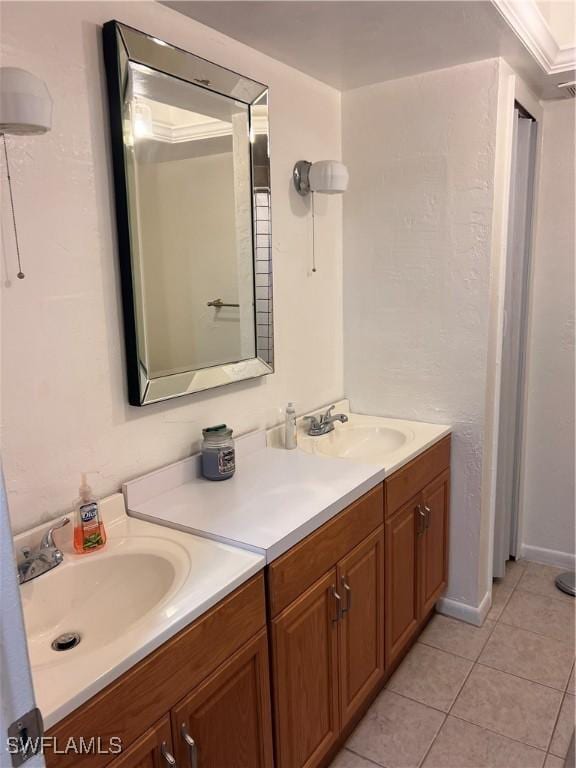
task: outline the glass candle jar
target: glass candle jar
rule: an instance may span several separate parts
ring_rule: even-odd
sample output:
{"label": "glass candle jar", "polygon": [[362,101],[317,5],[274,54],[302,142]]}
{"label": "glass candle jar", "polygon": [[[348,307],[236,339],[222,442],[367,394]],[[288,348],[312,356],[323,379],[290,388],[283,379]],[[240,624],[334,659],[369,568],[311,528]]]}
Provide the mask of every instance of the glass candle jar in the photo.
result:
{"label": "glass candle jar", "polygon": [[201,448],[202,456],[202,473],[205,478],[216,481],[231,478],[235,471],[235,449],[232,437],[233,430],[229,428],[224,424],[203,429],[203,440]]}

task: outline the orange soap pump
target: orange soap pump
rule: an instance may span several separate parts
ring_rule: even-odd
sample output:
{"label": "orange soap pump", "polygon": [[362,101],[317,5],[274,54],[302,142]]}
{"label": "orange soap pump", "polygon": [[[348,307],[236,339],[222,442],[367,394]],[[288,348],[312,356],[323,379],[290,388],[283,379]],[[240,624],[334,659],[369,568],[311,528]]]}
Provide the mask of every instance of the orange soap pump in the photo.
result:
{"label": "orange soap pump", "polygon": [[104,546],[106,542],[106,535],[104,525],[101,520],[99,504],[93,495],[92,490],[86,479],[86,473],[81,474],[81,484],[79,488],[79,498],[75,506],[74,533],[74,548],[77,553],[82,554],[94,551]]}

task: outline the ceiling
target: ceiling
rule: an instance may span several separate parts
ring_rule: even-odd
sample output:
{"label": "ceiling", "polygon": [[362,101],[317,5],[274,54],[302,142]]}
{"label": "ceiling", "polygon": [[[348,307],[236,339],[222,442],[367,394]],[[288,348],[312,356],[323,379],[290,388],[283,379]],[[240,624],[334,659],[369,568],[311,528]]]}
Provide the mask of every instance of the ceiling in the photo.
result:
{"label": "ceiling", "polygon": [[540,98],[559,98],[557,83],[574,79],[573,72],[547,74],[528,51],[498,10],[489,0],[416,0],[408,1],[320,0],[251,0],[170,0],[166,5],[342,91],[384,81],[498,56],[505,58],[531,86]]}

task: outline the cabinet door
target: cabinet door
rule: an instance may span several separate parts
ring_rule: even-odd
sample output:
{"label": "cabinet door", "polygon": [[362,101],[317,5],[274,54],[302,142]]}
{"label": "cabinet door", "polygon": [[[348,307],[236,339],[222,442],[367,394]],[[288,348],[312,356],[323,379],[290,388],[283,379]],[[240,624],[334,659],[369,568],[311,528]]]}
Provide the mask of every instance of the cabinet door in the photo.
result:
{"label": "cabinet door", "polygon": [[386,594],[386,665],[391,666],[418,628],[419,616],[417,567],[418,539],[423,528],[423,521],[419,514],[420,497],[416,497],[399,509],[397,513],[387,520],[385,528],[386,552],[385,586]]}
{"label": "cabinet door", "polygon": [[425,533],[419,539],[420,598],[420,618],[424,618],[432,609],[446,587],[447,581],[447,549],[450,472],[445,471],[426,487],[422,494],[422,506],[426,515]]}
{"label": "cabinet door", "polygon": [[339,562],[337,570],[338,590],[342,598],[342,617],[339,623],[340,701],[341,727],[345,726],[354,715],[384,674],[384,533],[381,527],[368,537]]}
{"label": "cabinet door", "polygon": [[[172,710],[172,722],[178,768],[269,768],[273,765],[272,750],[272,731],[269,692],[267,634],[262,630]],[[188,745],[183,736],[183,726],[193,743]]]}
{"label": "cabinet door", "polygon": [[276,735],[276,760],[278,768],[298,768],[315,766],[335,742],[339,732],[338,703],[338,624],[340,607],[336,595],[336,570],[332,569],[315,583],[272,621],[273,686]]}
{"label": "cabinet door", "polygon": [[171,729],[169,717],[167,716],[150,728],[125,751],[108,764],[110,768],[171,768],[172,764],[173,749]]}

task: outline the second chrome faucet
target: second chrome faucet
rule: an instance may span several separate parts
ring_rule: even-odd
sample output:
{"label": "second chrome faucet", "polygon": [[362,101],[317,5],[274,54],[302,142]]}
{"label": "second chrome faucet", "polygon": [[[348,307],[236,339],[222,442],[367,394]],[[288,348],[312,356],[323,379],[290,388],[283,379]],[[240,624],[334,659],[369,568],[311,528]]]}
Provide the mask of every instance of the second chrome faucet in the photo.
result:
{"label": "second chrome faucet", "polygon": [[322,413],[319,417],[315,416],[306,416],[305,420],[309,421],[310,425],[308,431],[308,435],[313,436],[319,436],[324,435],[334,430],[334,424],[337,420],[345,424],[348,420],[348,416],[345,414],[331,414],[335,407],[332,404],[323,415]]}

